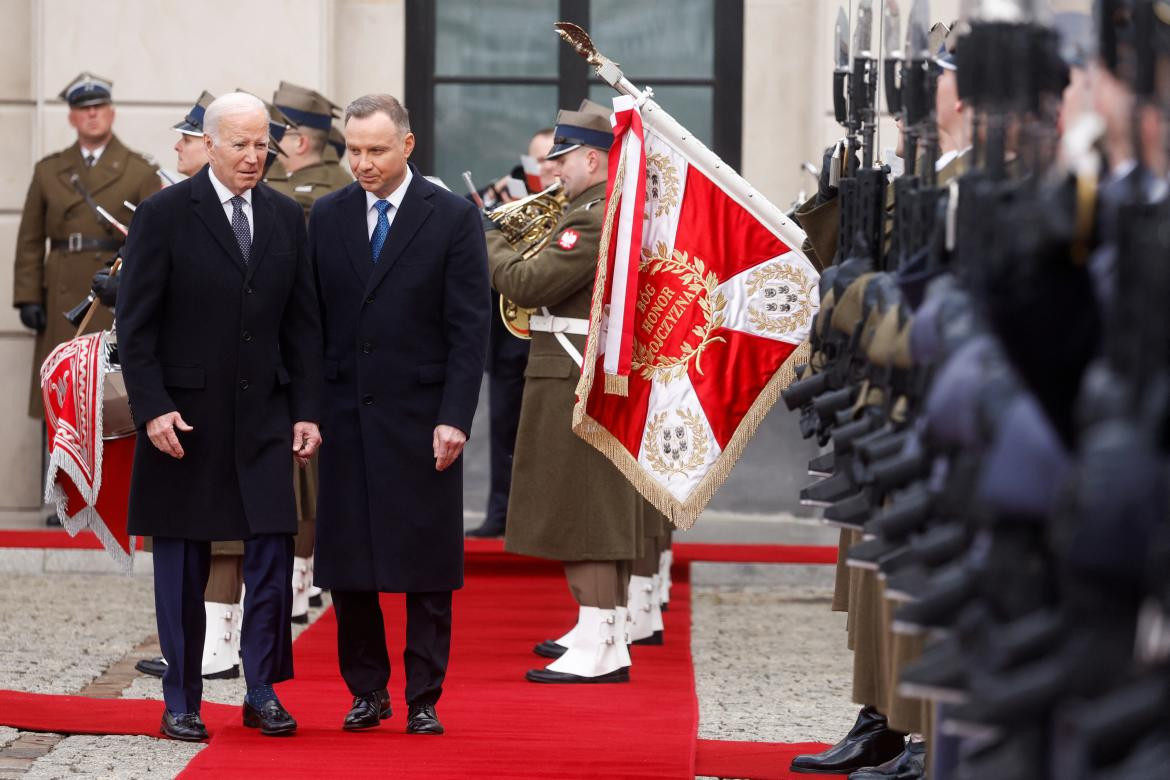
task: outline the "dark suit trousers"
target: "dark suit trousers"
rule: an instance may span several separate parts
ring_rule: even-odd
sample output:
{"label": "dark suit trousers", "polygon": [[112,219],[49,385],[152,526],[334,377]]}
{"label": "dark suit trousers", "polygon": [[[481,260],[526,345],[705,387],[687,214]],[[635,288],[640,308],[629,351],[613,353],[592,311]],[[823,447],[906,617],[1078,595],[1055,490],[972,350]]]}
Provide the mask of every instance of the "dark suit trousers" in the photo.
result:
{"label": "dark suit trousers", "polygon": [[[202,687],[201,668],[205,629],[204,593],[210,570],[210,542],[156,537],[153,544],[156,616],[162,652],[169,665],[162,679],[166,708],[175,713],[199,712],[201,703]],[[245,542],[243,565],[245,595],[241,648],[244,675],[249,686],[277,683],[292,678],[291,601],[292,535],[275,534],[258,536]]]}
{"label": "dark suit trousers", "polygon": [[512,465],[525,380],[524,373],[527,364],[528,346],[526,342],[505,333],[502,337],[516,343],[504,345],[497,349],[489,377],[490,489],[484,525],[505,528],[512,473]]}
{"label": "dark suit trousers", "polygon": [[[378,592],[332,590],[331,594],[338,625],[338,648],[340,671],[351,693],[356,696],[388,688],[391,668]],[[429,593],[406,593],[406,644],[403,656],[406,678],[405,694],[408,704],[435,704],[441,695],[449,657],[452,619],[452,592],[445,591]]]}

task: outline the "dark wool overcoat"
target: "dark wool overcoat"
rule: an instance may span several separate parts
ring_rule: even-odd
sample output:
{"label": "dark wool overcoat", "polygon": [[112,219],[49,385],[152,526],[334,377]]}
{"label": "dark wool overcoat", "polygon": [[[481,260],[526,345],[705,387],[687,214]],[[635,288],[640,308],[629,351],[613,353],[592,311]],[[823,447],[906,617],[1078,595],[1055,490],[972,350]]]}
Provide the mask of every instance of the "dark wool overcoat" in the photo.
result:
{"label": "dark wool overcoat", "polygon": [[[241,540],[260,534],[297,532],[290,462],[294,422],[320,420],[321,334],[303,212],[297,203],[261,183],[252,190],[253,242],[247,264],[205,168],[201,172],[148,198],[138,208],[124,252],[124,273],[117,304],[118,349],[132,410],[138,431],[129,502],[129,529],[132,534],[205,540]],[[145,425],[153,418],[177,409],[194,431],[178,434],[186,455],[178,460],[156,449],[145,434]]]}
{"label": "dark wool overcoat", "polygon": [[325,344],[322,432],[327,442],[321,453],[314,581],[325,588],[390,592],[426,592],[455,590],[463,584],[463,528],[462,457],[441,473],[435,470],[433,438],[436,425],[447,424],[469,434],[478,398],[489,333],[490,299],[482,218],[471,203],[427,181],[412,167],[413,176],[376,264],[371,256],[365,191],[356,183],[321,198],[314,206],[309,221],[310,253],[316,270]]}

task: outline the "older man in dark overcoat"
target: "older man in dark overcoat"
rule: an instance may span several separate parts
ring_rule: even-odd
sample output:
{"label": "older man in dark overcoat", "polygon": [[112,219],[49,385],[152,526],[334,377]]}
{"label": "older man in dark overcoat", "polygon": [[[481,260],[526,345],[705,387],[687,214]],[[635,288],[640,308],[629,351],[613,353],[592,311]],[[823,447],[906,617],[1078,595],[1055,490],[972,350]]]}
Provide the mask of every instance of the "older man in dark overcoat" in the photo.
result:
{"label": "older man in dark overcoat", "polygon": [[302,208],[260,182],[269,142],[267,113],[262,101],[242,92],[215,99],[204,114],[204,139],[210,166],[145,201],[138,209],[124,252],[125,270],[117,307],[118,348],[131,406],[139,432],[130,486],[129,533],[154,536],[155,599],[160,642],[165,659],[163,732],[176,739],[201,740],[208,736],[199,715],[202,687],[201,664],[205,627],[204,598],[212,541],[243,540],[246,594],[241,651],[248,691],[244,703],[244,724],[268,735],[293,733],[297,724],[280,703],[271,685],[292,677],[291,624],[292,539],[297,529],[289,453],[306,460],[317,449],[321,364],[321,333]]}
{"label": "older man in dark overcoat", "polygon": [[349,104],[344,117],[348,158],[357,182],[318,200],[309,217],[310,250],[317,276],[325,342],[323,432],[331,442],[321,455],[315,580],[331,590],[338,623],[340,671],[354,699],[342,727],[353,730],[375,727],[392,712],[387,688],[390,671],[379,592],[406,592],[407,626],[405,660],[408,733],[437,734],[444,731],[434,709],[442,690],[450,648],[452,591],[463,585],[463,539],[462,452],[476,408],[489,331],[490,301],[485,243],[479,214],[469,202],[427,181],[407,160],[415,145],[406,110],[390,95],[369,95]]}

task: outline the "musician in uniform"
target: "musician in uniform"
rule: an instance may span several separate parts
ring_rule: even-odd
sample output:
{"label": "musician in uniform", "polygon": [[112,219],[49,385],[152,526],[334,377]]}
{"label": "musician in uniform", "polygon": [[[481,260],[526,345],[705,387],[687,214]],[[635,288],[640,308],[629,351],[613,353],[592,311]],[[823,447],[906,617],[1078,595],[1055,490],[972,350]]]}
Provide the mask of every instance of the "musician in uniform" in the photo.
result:
{"label": "musician in uniform", "polygon": [[[156,166],[144,156],[127,148],[113,133],[115,111],[112,100],[112,81],[84,71],[59,94],[69,107],[69,122],[77,130],[77,140],[72,146],[43,158],[35,167],[22,212],[14,266],[13,305],[19,309],[22,323],[37,333],[33,357],[28,414],[35,419],[43,416],[39,375],[40,366],[52,348],[74,337],[75,329],[62,315],[89,294],[92,277],[122,248],[123,236],[97,213],[95,206],[101,206],[123,225],[129,224],[133,213],[124,203],[136,205],[161,188]],[[90,320],[87,332],[108,329],[113,321],[110,312],[101,308]]]}
{"label": "musician in uniform", "polygon": [[[490,488],[484,522],[478,527],[468,531],[466,535],[475,538],[492,538],[504,536],[512,473],[512,467],[529,346],[528,341],[512,334],[498,315],[492,321],[487,360],[489,381]],[[539,165],[539,191],[551,186],[556,179],[553,169],[556,164],[546,158],[553,146],[553,129],[548,128],[538,131],[530,141],[527,154]],[[499,293],[493,290],[493,312],[499,308]]]}
{"label": "musician in uniform", "polygon": [[554,160],[569,201],[544,248],[528,261],[495,225],[486,225],[492,287],[519,306],[538,310],[530,322],[532,335],[516,445],[505,541],[507,551],[563,561],[569,586],[580,607],[576,627],[555,642],[544,641],[534,649],[540,656],[560,656],[546,668],[529,670],[527,680],[547,683],[628,682],[630,661],[625,630],[630,563],[643,553],[642,499],[610,460],[572,433],[571,419],[589,316],[602,223],[612,130],[607,109],[586,100],[578,111],[559,112],[549,159]]}

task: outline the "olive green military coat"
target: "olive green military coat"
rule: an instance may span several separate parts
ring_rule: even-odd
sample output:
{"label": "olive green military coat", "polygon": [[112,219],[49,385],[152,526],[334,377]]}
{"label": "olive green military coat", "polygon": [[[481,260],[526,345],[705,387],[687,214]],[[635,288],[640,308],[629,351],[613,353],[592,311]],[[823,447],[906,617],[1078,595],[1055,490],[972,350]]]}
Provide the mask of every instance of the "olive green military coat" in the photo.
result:
{"label": "olive green military coat", "polygon": [[270,170],[265,180],[274,189],[296,200],[305,209],[306,218],[316,200],[325,195],[349,184],[354,180],[337,162],[321,162],[304,167],[292,173],[288,173],[278,161]]}
{"label": "olive green military coat", "polygon": [[[155,165],[113,137],[92,169],[84,164],[79,143],[46,157],[36,164],[21,217],[15,258],[13,304],[40,303],[46,307],[47,328],[37,336],[31,375],[29,415],[37,419],[43,415],[39,377],[39,368],[53,347],[74,337],[75,329],[62,315],[83,300],[90,291],[92,278],[116,253],[111,251],[69,253],[65,248],[46,252],[46,239],[66,240],[74,232],[91,239],[122,239],[120,233],[99,219],[70,181],[75,172],[93,199],[127,227],[133,215],[123,201],[136,205],[161,188]],[[100,306],[88,325],[87,333],[109,328],[112,323],[111,311]]]}
{"label": "olive green military coat", "polygon": [[[643,502],[633,487],[607,458],[572,432],[571,421],[580,369],[551,333],[533,331],[516,442],[504,548],[512,552],[562,561],[633,560],[643,551]],[[522,307],[547,307],[553,316],[585,319],[589,317],[604,207],[605,186],[599,183],[573,199],[559,221],[546,248],[526,262],[507,242],[500,231],[489,231],[487,238],[491,283],[496,290]],[[583,355],[586,337],[569,334],[570,340]]]}

